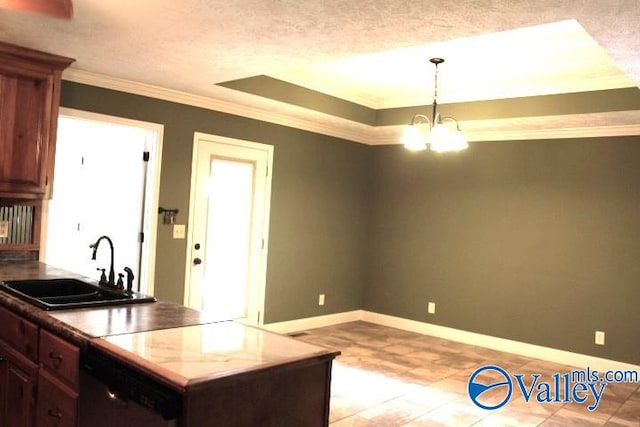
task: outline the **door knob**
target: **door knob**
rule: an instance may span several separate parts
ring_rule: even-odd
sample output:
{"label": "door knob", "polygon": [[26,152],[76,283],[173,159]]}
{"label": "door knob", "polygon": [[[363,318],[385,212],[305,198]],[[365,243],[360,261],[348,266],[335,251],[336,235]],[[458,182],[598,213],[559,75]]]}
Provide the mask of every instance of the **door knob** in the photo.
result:
{"label": "door knob", "polygon": [[193,261],[194,266],[195,265],[198,265],[202,263],[202,260],[199,258],[195,258]]}

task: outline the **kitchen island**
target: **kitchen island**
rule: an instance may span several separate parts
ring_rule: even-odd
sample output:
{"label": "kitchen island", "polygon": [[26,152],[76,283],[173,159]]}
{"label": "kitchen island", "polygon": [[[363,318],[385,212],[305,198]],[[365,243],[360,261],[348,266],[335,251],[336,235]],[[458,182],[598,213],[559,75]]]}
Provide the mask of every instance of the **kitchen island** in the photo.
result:
{"label": "kitchen island", "polygon": [[[232,321],[216,322],[199,312],[180,305],[164,302],[47,312],[32,306],[4,292],[0,292],[0,306],[36,325],[44,336],[51,334],[78,348],[80,370],[77,392],[77,425],[166,425],[189,426],[328,426],[329,391],[332,360],[340,353]],[[36,262],[0,263],[0,280],[38,279],[75,276],[64,271]],[[148,393],[139,389],[150,385]]]}

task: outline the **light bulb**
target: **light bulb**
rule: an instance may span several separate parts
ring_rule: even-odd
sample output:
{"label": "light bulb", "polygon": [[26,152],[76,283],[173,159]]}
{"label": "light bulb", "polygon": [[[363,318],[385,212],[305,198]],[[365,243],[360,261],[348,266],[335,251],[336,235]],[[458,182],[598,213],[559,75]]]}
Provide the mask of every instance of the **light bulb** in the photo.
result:
{"label": "light bulb", "polygon": [[411,124],[406,127],[402,136],[401,141],[406,149],[413,151],[425,150],[427,147],[423,137],[417,125]]}

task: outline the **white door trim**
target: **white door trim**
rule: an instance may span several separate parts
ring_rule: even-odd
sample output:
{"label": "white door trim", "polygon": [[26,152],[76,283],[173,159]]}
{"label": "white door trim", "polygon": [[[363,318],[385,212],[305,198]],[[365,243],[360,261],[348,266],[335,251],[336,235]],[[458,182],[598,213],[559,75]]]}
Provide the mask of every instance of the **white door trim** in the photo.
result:
{"label": "white door trim", "polygon": [[[119,125],[141,128],[153,132],[156,139],[149,144],[150,155],[149,166],[152,172],[147,181],[145,211],[145,224],[147,224],[143,246],[143,268],[146,268],[146,293],[153,294],[155,281],[155,261],[157,234],[159,194],[164,125],[155,123],[107,115],[69,108],[61,107],[59,111],[59,116],[63,116]],[[44,206],[43,212],[40,248],[46,248],[46,216],[47,206]],[[40,260],[44,260],[46,255],[43,249],[40,253]]]}
{"label": "white door trim", "polygon": [[264,247],[257,263],[256,286],[258,294],[256,298],[259,315],[256,321],[251,324],[263,325],[265,298],[267,261],[270,215],[271,189],[273,162],[273,153],[274,147],[270,145],[198,132],[195,132],[193,140],[188,222],[187,245],[185,265],[185,277],[183,305],[190,306],[191,299],[191,268],[192,258],[191,249],[193,245],[193,231],[195,212],[196,186],[198,155],[198,146],[201,140],[239,147],[251,148],[267,152],[267,170],[263,219],[263,237]]}

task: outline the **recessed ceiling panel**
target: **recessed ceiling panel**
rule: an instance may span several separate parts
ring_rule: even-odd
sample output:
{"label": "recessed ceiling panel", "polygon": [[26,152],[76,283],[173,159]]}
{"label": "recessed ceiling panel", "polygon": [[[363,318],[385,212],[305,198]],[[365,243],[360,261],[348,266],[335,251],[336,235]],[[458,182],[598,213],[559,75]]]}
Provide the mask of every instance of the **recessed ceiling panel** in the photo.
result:
{"label": "recessed ceiling panel", "polygon": [[567,20],[549,24],[399,49],[301,68],[290,68],[277,73],[276,78],[377,109],[430,104],[433,98],[434,68],[428,58],[440,57],[445,59],[445,63],[439,66],[439,88],[438,99],[440,103],[461,102],[598,90],[636,86],[634,82],[622,72],[606,53],[576,20]]}

